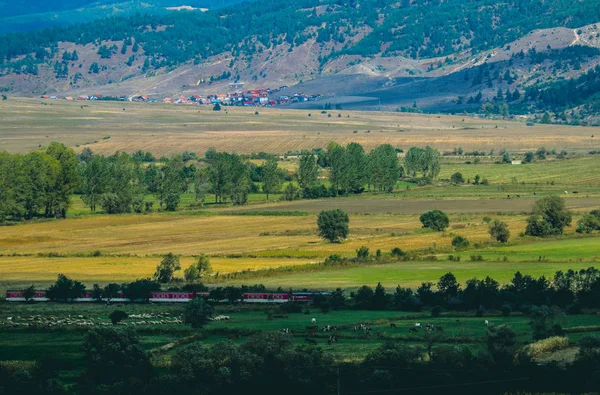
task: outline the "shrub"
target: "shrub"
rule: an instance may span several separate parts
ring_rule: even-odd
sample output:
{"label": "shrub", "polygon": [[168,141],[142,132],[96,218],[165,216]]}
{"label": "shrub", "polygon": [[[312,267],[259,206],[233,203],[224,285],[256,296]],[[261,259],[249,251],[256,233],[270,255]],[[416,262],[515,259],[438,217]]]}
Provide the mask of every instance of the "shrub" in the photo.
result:
{"label": "shrub", "polygon": [[431,311],[431,316],[435,318],[440,316],[443,310],[441,306],[437,305],[433,307]]}
{"label": "shrub", "polygon": [[464,179],[461,173],[459,172],[457,172],[451,175],[450,181],[454,184],[462,184],[464,183]]}
{"label": "shrub", "polygon": [[283,303],[279,305],[279,310],[284,313],[301,313],[302,311],[302,305],[298,303],[294,302],[290,302],[292,303]]}
{"label": "shrub", "polygon": [[562,234],[565,227],[570,225],[572,217],[570,212],[566,209],[564,199],[557,196],[549,196],[536,201],[531,216],[527,218],[527,226],[525,232],[526,235],[539,237],[543,237]]}
{"label": "shrub", "polygon": [[121,310],[115,310],[108,316],[111,321],[113,325],[116,325],[121,321],[128,318],[128,314],[125,312]]}
{"label": "shrub", "polygon": [[360,248],[356,250],[357,258],[362,259],[368,259],[369,255],[369,248],[365,246],[361,246]]}
{"label": "shrub", "polygon": [[468,239],[464,237],[459,235],[460,236],[455,236],[452,241],[452,245],[456,250],[460,250],[468,247],[470,243],[469,243]]}
{"label": "shrub", "polygon": [[538,358],[546,354],[554,352],[568,348],[570,346],[569,339],[564,337],[555,336],[538,341],[527,346],[527,350],[530,356],[534,358]]}
{"label": "shrub", "polygon": [[526,163],[531,163],[533,161],[534,157],[534,153],[532,152],[528,152],[525,154],[524,161]]}
{"label": "shrub", "polygon": [[442,231],[449,226],[449,219],[446,214],[439,210],[432,210],[421,215],[420,220],[423,225],[423,227],[433,229],[438,231]]}
{"label": "shrub", "polygon": [[484,261],[483,257],[480,255],[471,255],[470,257],[471,261]]}
{"label": "shrub", "polygon": [[392,256],[399,257],[404,257],[407,255],[406,252],[401,249],[397,247],[393,249],[392,248],[391,254],[392,252]]}
{"label": "shrub", "polygon": [[504,304],[501,308],[501,312],[503,317],[508,317],[512,313],[512,309],[510,305],[506,304]]}
{"label": "shrub", "polygon": [[577,223],[577,227],[576,232],[579,233],[585,233],[589,234],[596,230],[600,230],[600,210],[595,210],[590,213],[583,216]]}

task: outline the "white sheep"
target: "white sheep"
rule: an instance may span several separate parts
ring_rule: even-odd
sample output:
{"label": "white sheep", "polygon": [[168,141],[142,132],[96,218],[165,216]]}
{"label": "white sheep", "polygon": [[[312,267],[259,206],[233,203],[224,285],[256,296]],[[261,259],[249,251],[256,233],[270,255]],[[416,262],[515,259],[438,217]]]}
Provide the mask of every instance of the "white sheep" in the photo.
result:
{"label": "white sheep", "polygon": [[489,325],[489,321],[486,319],[484,322],[487,327]]}
{"label": "white sheep", "polygon": [[316,318],[312,318],[311,321],[312,324],[316,324],[317,322]]}

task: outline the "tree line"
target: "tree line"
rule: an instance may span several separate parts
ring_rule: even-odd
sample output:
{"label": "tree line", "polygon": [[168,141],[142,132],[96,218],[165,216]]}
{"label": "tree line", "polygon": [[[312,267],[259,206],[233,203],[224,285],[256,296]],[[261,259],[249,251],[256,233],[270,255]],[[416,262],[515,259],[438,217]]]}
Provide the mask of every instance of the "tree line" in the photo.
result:
{"label": "tree line", "polygon": [[[551,279],[541,276],[537,278],[517,271],[509,282],[503,286],[497,281],[487,275],[484,279],[473,278],[468,280],[464,284],[460,284],[453,273],[449,272],[440,277],[437,282],[422,282],[415,290],[398,286],[389,294],[380,282],[375,288],[365,285],[347,295],[339,287],[328,296],[320,295],[315,297],[313,305],[326,311],[333,309],[359,309],[413,311],[419,311],[436,307],[456,311],[503,311],[506,315],[512,311],[528,311],[529,306],[557,306],[571,313],[578,314],[583,308],[595,309],[600,308],[600,270],[593,267],[578,270],[557,271]],[[98,300],[115,298],[122,291],[128,299],[143,301],[148,301],[152,292],[161,291],[161,284],[168,284],[171,291],[210,291],[208,299],[220,301],[228,299],[230,303],[237,303],[245,291],[269,292],[263,285],[207,288],[201,281],[210,271],[209,259],[202,255],[186,271],[184,282],[172,282],[174,269],[178,271],[178,258],[171,254],[167,254],[157,269],[153,279],[140,279],[130,283],[121,284],[111,283],[102,288],[96,284],[92,287],[92,298]],[[55,301],[72,301],[80,296],[87,289],[83,283],[60,274],[55,282],[46,290],[48,298]],[[28,300],[32,299],[36,288],[32,286],[25,289],[24,297]],[[294,303],[289,303],[281,309],[295,310]],[[292,288],[284,291],[280,287],[276,292],[292,292]]]}
{"label": "tree line", "polygon": [[[33,152],[23,155],[0,152],[0,222],[15,221],[37,217],[65,217],[73,194],[78,194],[92,213],[100,209],[109,214],[152,211],[154,203],[144,199],[148,195],[153,195],[162,210],[175,211],[179,207],[182,193],[193,193],[196,204],[203,205],[210,194],[214,195],[215,203],[247,204],[249,193],[264,192],[268,200],[271,194],[281,193],[283,185],[287,183],[282,195],[286,199],[330,197],[369,190],[391,192],[405,171],[398,158],[399,150],[386,143],[367,153],[359,143],[351,143],[344,147],[332,142],[326,150],[302,151],[295,177],[279,167],[277,156],[263,154],[264,161],[260,166],[235,153],[217,152],[213,147],[206,151],[204,160],[191,151],[158,160],[151,153],[139,151],[132,154],[118,152],[109,156],[99,155],[86,148],[79,154],[59,143],[52,143],[46,150]],[[440,166],[440,153],[428,147],[424,149],[411,148],[404,163],[408,173],[414,176],[430,178],[437,176]],[[322,183],[325,173],[331,184],[328,188]]]}

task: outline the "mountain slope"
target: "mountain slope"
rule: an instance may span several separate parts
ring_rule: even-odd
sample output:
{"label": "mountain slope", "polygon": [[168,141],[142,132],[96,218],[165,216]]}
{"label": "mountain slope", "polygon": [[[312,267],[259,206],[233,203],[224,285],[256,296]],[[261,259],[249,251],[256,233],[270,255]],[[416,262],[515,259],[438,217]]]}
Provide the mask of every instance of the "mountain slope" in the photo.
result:
{"label": "mountain slope", "polygon": [[376,0],[344,1],[294,0],[288,2],[252,3],[208,12],[194,11],[169,12],[164,14],[103,19],[87,24],[4,36],[0,42],[0,59],[4,59],[0,73],[0,89],[15,94],[59,93],[75,95],[96,92],[115,95],[202,93],[227,92],[230,81],[243,80],[249,88],[295,85],[291,91],[324,94],[347,104],[392,109],[418,101],[419,107],[442,109],[449,111],[478,108],[489,98],[494,104],[508,103],[513,110],[524,111],[538,108],[539,96],[524,95],[529,87],[544,89],[560,80],[576,78],[594,68],[600,62],[600,31],[595,23],[600,20],[600,0],[577,1],[555,0],[508,0],[502,3],[490,0],[418,0],[408,1]]}
{"label": "mountain slope", "polygon": [[163,14],[167,12],[169,8],[175,8],[183,5],[194,8],[207,8],[216,9],[240,3],[248,0],[221,0],[217,1],[207,0],[85,0],[62,0],[58,2],[43,0],[30,0],[28,1],[0,1],[0,34],[11,32],[24,31],[89,22],[99,19],[116,16],[128,16],[138,13]]}

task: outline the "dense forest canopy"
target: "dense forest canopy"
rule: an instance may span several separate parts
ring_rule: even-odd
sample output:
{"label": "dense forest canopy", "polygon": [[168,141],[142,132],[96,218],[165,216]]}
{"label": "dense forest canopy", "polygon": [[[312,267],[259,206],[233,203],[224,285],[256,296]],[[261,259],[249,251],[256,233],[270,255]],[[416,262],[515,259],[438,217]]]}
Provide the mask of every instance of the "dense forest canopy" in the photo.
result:
{"label": "dense forest canopy", "polygon": [[[207,12],[171,12],[159,15],[139,14],[128,17],[109,17],[85,24],[21,33],[8,34],[0,38],[0,59],[6,62],[23,55],[36,56],[32,59],[42,62],[50,51],[60,40],[84,44],[109,40],[118,41],[133,39],[142,47],[146,55],[159,60],[154,66],[169,66],[230,51],[235,55],[243,53],[251,56],[254,52],[286,42],[291,46],[300,45],[311,37],[316,37],[318,42],[332,42],[341,44],[342,49],[329,55],[353,54],[367,56],[382,53],[391,56],[399,55],[420,58],[447,55],[457,51],[471,49],[476,52],[512,41],[536,29],[562,26],[574,28],[600,21],[600,0],[577,2],[566,0],[511,0],[501,3],[494,0],[467,1],[463,0],[417,0],[413,1],[381,0],[293,0],[288,2],[249,3]],[[358,33],[368,33],[360,39]]]}

